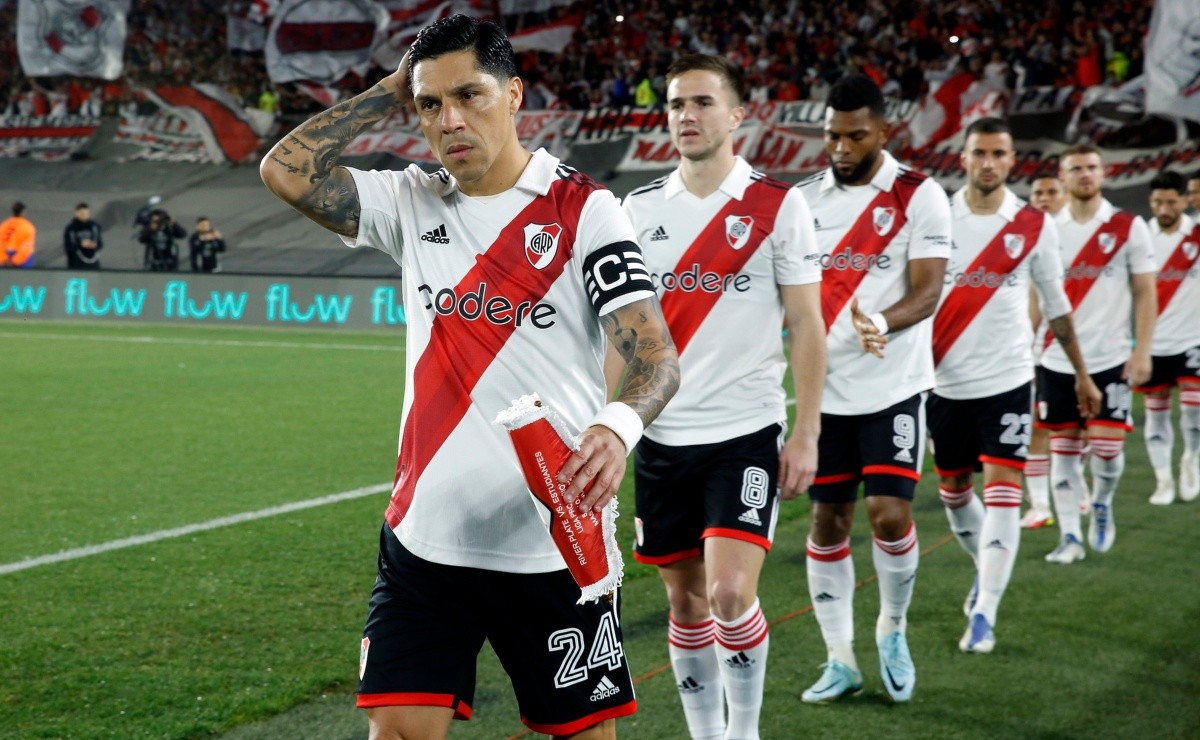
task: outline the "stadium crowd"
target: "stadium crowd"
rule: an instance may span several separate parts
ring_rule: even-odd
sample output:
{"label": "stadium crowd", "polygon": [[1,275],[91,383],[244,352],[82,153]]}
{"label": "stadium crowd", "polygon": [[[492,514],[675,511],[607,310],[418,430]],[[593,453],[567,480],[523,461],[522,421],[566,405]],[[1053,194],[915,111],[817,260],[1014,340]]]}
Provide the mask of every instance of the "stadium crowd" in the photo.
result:
{"label": "stadium crowd", "polygon": [[[527,106],[575,108],[661,104],[667,67],[682,51],[722,54],[747,70],[753,100],[823,99],[833,81],[849,72],[864,72],[884,88],[885,94],[912,100],[947,77],[965,70],[995,89],[1043,85],[1084,87],[1127,80],[1140,74],[1152,0],[1108,0],[1104,3],[961,0],[854,1],[833,6],[816,0],[767,0],[753,17],[737,0],[650,0],[646,3],[610,0],[593,3],[578,2],[541,12],[505,17],[508,32],[574,16],[581,20],[572,42],[559,54],[530,51],[519,55],[520,70],[530,86]],[[21,74],[14,33],[0,39],[0,113],[45,114],[60,103],[64,112],[130,99],[133,87],[206,81],[222,85],[245,105],[253,106],[270,86],[261,52],[230,51],[225,43],[227,0],[147,0],[131,5],[123,78],[103,85],[65,78],[28,79]],[[277,89],[283,112],[309,113],[324,107],[288,84]],[[16,28],[16,1],[0,2],[0,28]],[[347,93],[363,89],[363,80],[351,72],[337,85]],[[388,71],[372,68],[366,78],[379,79]],[[206,70],[209,80],[197,79],[196,70]]]}

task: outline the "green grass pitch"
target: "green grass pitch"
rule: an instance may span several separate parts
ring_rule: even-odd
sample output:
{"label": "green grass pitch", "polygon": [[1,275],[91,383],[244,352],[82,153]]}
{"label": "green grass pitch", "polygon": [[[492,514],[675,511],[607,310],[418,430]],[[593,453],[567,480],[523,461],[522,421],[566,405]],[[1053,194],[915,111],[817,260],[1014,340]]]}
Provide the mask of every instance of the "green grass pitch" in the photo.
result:
{"label": "green grass pitch", "polygon": [[[0,321],[0,714],[2,738],[365,738],[366,718],[352,706],[359,643],[386,493],[378,492],[33,567],[19,567],[29,559],[171,530],[391,482],[403,383],[403,336],[397,332],[356,334],[191,327]],[[762,725],[763,738],[953,738],[1200,737],[1200,501],[1158,508],[1145,503],[1154,486],[1139,433],[1127,445],[1128,465],[1115,507],[1119,533],[1114,551],[1065,568],[1041,561],[1057,540],[1056,528],[1024,533],[1015,575],[1000,612],[994,655],[962,655],[956,645],[966,624],[960,607],[972,575],[968,558],[950,538],[931,474],[922,481],[915,506],[923,554],[908,632],[919,676],[913,703],[896,707],[884,698],[872,634],[877,602],[867,529],[856,523],[853,551],[862,585],[856,600],[858,658],[868,681],[865,694],[837,706],[809,707],[798,696],[817,676],[825,653],[809,607],[803,552],[807,505],[786,503],[760,589],[765,613],[774,622]],[[618,723],[624,738],[687,737],[665,652],[665,596],[654,572],[627,559],[622,620],[638,693],[639,713]],[[508,738],[524,733],[506,678],[486,647],[481,658],[474,719],[454,726],[453,738]],[[632,501],[628,478],[622,492],[621,542],[631,542]]]}

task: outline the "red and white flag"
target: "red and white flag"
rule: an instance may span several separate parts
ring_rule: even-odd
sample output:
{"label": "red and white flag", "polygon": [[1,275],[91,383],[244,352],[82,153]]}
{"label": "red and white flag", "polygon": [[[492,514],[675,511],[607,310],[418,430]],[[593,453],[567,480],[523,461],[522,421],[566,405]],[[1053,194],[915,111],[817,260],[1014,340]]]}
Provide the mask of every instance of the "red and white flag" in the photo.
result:
{"label": "red and white flag", "polygon": [[389,17],[386,39],[372,51],[372,60],[384,68],[391,70],[397,68],[401,59],[421,29],[430,24],[459,12],[471,13],[469,5],[461,0],[382,0],[381,5],[386,8]]}
{"label": "red and white flag", "polygon": [[332,107],[342,100],[342,94],[340,90],[333,87],[305,81],[297,81],[293,86],[299,91],[307,95],[327,108]]}
{"label": "red and white flag", "polygon": [[268,74],[272,82],[279,83],[307,80],[327,85],[336,82],[352,70],[363,76],[369,67],[372,50],[383,43],[389,19],[387,9],[371,0],[286,0],[276,13],[267,36],[265,55]]}
{"label": "red and white flag", "polygon": [[188,127],[202,138],[211,161],[242,163],[252,158],[262,141],[242,110],[226,91],[216,86],[204,82],[191,85],[167,86],[142,90],[146,98],[162,108],[170,111],[187,123]]}
{"label": "red and white flag", "polygon": [[916,149],[929,148],[953,136],[961,129],[965,94],[974,81],[974,76],[964,72],[947,79],[934,91],[924,96],[916,113],[909,125],[912,136],[912,146]]}
{"label": "red and white flag", "polygon": [[63,75],[115,79],[121,76],[126,32],[126,17],[129,10],[129,0],[19,0],[17,11],[17,43],[20,62],[25,75],[32,77]]}
{"label": "red and white flag", "polygon": [[232,50],[253,51],[260,51],[264,48],[268,28],[278,6],[278,0],[236,0],[229,5],[226,28],[227,48]]}
{"label": "red and white flag", "polygon": [[582,16],[578,14],[573,14],[547,24],[526,28],[513,33],[509,38],[514,50],[518,52],[532,50],[561,53],[571,41],[582,20]]}
{"label": "red and white flag", "polygon": [[1155,0],[1149,31],[1145,43],[1146,112],[1200,121],[1200,4],[1194,0]]}

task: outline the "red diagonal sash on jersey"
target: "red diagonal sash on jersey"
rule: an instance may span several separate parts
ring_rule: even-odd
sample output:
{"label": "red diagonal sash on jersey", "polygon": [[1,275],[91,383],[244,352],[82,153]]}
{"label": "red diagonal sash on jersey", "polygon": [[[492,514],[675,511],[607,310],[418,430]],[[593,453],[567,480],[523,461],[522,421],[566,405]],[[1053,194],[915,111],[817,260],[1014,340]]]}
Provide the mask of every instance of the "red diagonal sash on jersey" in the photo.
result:
{"label": "red diagonal sash on jersey", "polygon": [[[892,190],[881,192],[867,205],[847,232],[830,252],[833,263],[823,270],[821,288],[821,306],[827,332],[848,303],[869,271],[868,262],[882,254],[907,221],[906,211],[908,202],[917,185],[896,178]],[[892,208],[892,223],[884,234],[880,234],[875,225],[875,211],[882,208]],[[834,264],[841,255],[848,263],[852,261],[861,263],[863,268],[838,267]]]}
{"label": "red diagonal sash on jersey", "polygon": [[[515,321],[499,325],[486,320],[470,321],[455,313],[435,316],[428,345],[422,353],[413,371],[413,399],[404,424],[392,498],[386,511],[386,520],[393,529],[403,519],[412,501],[419,476],[463,417],[471,403],[470,393],[515,330]],[[556,281],[571,258],[578,219],[589,191],[563,180],[556,180],[546,196],[536,198],[501,231],[497,238],[454,289],[459,297],[485,283],[488,295],[505,297],[515,308],[523,303],[536,304]],[[523,228],[530,223],[546,224],[557,223],[564,228],[554,258],[540,270],[534,268],[526,257]]]}
{"label": "red diagonal sash on jersey", "polygon": [[[1002,276],[1008,275],[1022,263],[1037,243],[1045,217],[1043,213],[1027,205],[1018,211],[1014,218],[985,246],[966,270],[968,276],[980,270]],[[935,316],[933,327],[933,353],[935,365],[939,364],[965,330],[994,295],[1002,282],[997,280],[994,286],[955,286],[948,294]],[[1019,249],[1009,250],[1008,245],[1013,239],[1006,237],[1020,237],[1023,241]]]}
{"label": "red diagonal sash on jersey", "polygon": [[[703,229],[681,257],[675,269],[675,275],[681,275],[697,265],[697,276],[710,272],[723,276],[737,274],[754,254],[763,241],[773,230],[779,207],[787,193],[786,189],[753,181],[747,188],[741,200],[730,200]],[[695,290],[688,291],[677,289],[665,291],[661,300],[662,310],[677,350],[681,354],[723,293],[704,291],[697,285]],[[726,218],[749,209],[754,221],[750,235],[740,249],[733,249],[728,241]]]}
{"label": "red diagonal sash on jersey", "polygon": [[1190,235],[1184,238],[1170,255],[1160,270],[1156,283],[1158,302],[1158,312],[1161,317],[1169,303],[1182,284],[1183,280],[1200,257],[1200,227],[1196,227]]}
{"label": "red diagonal sash on jersey", "polygon": [[[1121,250],[1128,238],[1134,215],[1125,211],[1116,211],[1106,224],[1100,226],[1080,250],[1068,269],[1063,285],[1073,311],[1077,310],[1108,264]],[[1105,253],[1102,243],[1102,237],[1112,236],[1115,241],[1111,249]],[[1048,347],[1052,340],[1051,332],[1047,331],[1044,340],[1044,347]]]}

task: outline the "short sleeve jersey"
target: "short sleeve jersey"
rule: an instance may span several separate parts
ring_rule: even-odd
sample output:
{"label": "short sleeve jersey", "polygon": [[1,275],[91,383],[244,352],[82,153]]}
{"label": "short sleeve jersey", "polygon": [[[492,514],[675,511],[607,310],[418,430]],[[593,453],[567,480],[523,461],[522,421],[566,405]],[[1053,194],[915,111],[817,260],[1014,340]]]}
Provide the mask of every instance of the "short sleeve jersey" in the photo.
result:
{"label": "short sleeve jersey", "polygon": [[949,259],[951,248],[950,210],[947,197],[934,180],[902,164],[884,150],[880,168],[867,186],[839,185],[829,169],[797,185],[810,208],[821,253],[822,277],[822,310],[828,331],[828,367],[821,411],[836,415],[860,415],[876,412],[934,386],[934,372],[931,349],[932,317],[890,334],[883,360],[863,351],[851,319],[851,300],[857,296],[860,311],[869,315],[889,307],[908,293],[908,265],[911,260],[933,258]]}
{"label": "short sleeve jersey", "polygon": [[644,434],[658,443],[676,446],[713,443],[741,436],[787,418],[782,381],[786,367],[781,336],[784,316],[779,286],[818,283],[821,276],[810,214],[801,194],[789,185],[764,176],[739,157],[718,189],[703,199],[688,192],[678,170],[628,194],[623,205],[633,225],[680,357],[681,385],[675,396]]}
{"label": "short sleeve jersey", "polygon": [[958,401],[992,396],[1029,382],[1033,377],[1033,330],[1029,322],[1029,284],[1032,279],[1047,316],[1059,317],[1071,311],[1062,283],[1062,267],[1057,234],[1052,218],[1024,202],[1006,188],[1000,208],[993,214],[974,214],[967,204],[965,190],[958,191],[951,199],[953,244],[945,278],[945,284],[933,326],[933,343],[937,395]]}
{"label": "short sleeve jersey", "polygon": [[390,254],[401,265],[407,326],[404,398],[396,479],[386,518],[405,548],[432,562],[521,573],[554,571],[566,567],[536,511],[506,432],[492,422],[520,395],[536,392],[578,431],[604,404],[603,358],[607,343],[597,316],[654,294],[629,222],[611,193],[539,149],[513,188],[491,197],[468,197],[444,169],[429,175],[414,165],[402,171],[351,171],[362,207],[357,239],[342,238],[350,246],[372,246]]}
{"label": "short sleeve jersey", "polygon": [[[1055,216],[1065,270],[1064,286],[1074,308],[1074,326],[1088,371],[1094,373],[1112,368],[1125,362],[1132,352],[1132,295],[1130,287],[1130,275],[1157,272],[1149,230],[1142,217],[1115,208],[1109,201],[1103,200],[1094,217],[1085,223],[1076,222],[1067,206]],[[1059,343],[1053,342],[1047,346],[1040,363],[1053,372],[1073,374],[1074,370]]]}
{"label": "short sleeve jersey", "polygon": [[1178,354],[1200,345],[1200,225],[1187,215],[1181,215],[1179,228],[1173,233],[1164,235],[1155,218],[1149,222],[1156,262],[1159,270],[1156,282],[1159,314],[1155,327],[1152,349],[1154,355],[1166,356]]}

